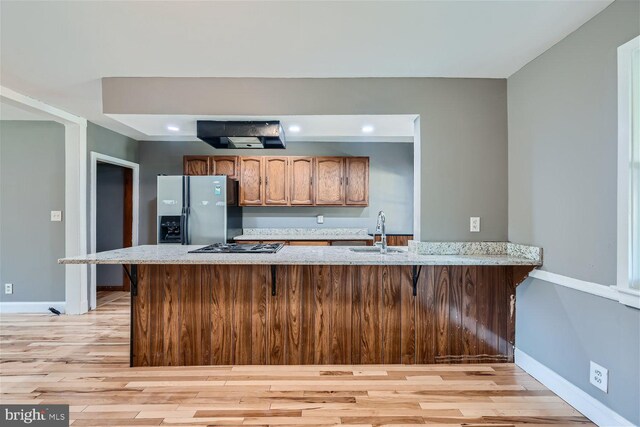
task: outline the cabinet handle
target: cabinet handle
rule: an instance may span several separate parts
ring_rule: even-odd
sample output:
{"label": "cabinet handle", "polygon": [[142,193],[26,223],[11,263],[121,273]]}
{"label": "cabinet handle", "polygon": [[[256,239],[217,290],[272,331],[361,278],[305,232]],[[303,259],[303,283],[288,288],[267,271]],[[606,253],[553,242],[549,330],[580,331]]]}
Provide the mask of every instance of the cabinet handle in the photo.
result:
{"label": "cabinet handle", "polygon": [[346,185],[349,186],[349,177],[346,177]]}

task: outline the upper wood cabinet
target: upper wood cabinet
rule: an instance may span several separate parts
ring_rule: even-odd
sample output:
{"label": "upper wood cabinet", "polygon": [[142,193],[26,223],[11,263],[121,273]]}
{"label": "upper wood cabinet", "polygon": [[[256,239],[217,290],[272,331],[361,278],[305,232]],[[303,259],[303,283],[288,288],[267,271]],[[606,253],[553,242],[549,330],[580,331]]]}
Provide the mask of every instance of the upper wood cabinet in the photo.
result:
{"label": "upper wood cabinet", "polygon": [[289,182],[288,169],[289,163],[287,157],[265,157],[264,162],[265,190],[264,205],[287,205],[289,201]]}
{"label": "upper wood cabinet", "polygon": [[186,175],[210,175],[210,165],[209,156],[184,156],[183,161],[183,173]]}
{"label": "upper wood cabinet", "polygon": [[264,175],[264,157],[240,157],[239,166],[240,164],[239,204],[247,206],[256,205],[263,205],[264,201],[264,187],[262,178]]}
{"label": "upper wood cabinet", "polygon": [[314,200],[313,193],[314,159],[311,157],[289,157],[289,179],[290,205],[314,205]]}
{"label": "upper wood cabinet", "polygon": [[345,162],[343,157],[315,157],[315,174],[314,193],[316,205],[344,205],[345,201],[344,180],[344,166]]}
{"label": "upper wood cabinet", "polygon": [[369,157],[317,157],[273,156],[184,156],[184,175],[225,175],[238,181],[238,205],[243,206],[367,206],[369,201]]}
{"label": "upper wood cabinet", "polygon": [[369,197],[369,157],[346,157],[345,162],[345,204],[350,205],[367,206]]}
{"label": "upper wood cabinet", "polygon": [[214,175],[224,175],[228,176],[233,179],[239,179],[238,168],[238,156],[213,156],[210,158],[211,174]]}

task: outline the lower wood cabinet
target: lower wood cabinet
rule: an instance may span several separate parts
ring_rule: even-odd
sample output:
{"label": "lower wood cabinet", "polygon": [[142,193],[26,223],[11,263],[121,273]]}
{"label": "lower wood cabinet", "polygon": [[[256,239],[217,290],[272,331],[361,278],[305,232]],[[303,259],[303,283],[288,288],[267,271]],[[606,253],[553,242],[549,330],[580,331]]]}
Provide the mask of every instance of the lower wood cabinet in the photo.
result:
{"label": "lower wood cabinet", "polygon": [[343,240],[335,240],[330,242],[331,246],[372,246],[374,241],[370,240],[353,240],[349,241]]}
{"label": "lower wood cabinet", "polygon": [[140,265],[138,271],[138,293],[132,299],[132,358],[134,366],[273,364],[403,364],[512,362],[515,336],[515,288],[533,267],[475,266],[422,266],[414,289],[414,270],[413,266],[259,265]]}
{"label": "lower wood cabinet", "polygon": [[[387,246],[408,246],[409,240],[413,240],[413,235],[403,235],[394,234],[390,235],[387,235]],[[375,239],[376,243],[381,240],[381,236],[376,234]]]}
{"label": "lower wood cabinet", "polygon": [[286,245],[297,246],[363,246],[372,245],[374,241],[368,240],[353,240],[349,241],[339,240],[329,240],[325,241],[315,240],[308,240],[286,241],[278,240],[280,241],[271,240],[249,241],[239,240],[234,243],[243,244],[274,243],[282,243]]}
{"label": "lower wood cabinet", "polygon": [[330,242],[328,241],[289,241],[288,244],[292,246],[330,246]]}

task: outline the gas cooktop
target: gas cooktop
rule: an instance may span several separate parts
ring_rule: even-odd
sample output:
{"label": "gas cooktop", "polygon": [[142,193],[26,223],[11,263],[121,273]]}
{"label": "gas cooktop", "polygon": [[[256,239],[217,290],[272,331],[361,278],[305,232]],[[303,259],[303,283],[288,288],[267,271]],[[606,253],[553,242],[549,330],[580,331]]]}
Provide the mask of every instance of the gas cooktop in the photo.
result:
{"label": "gas cooktop", "polygon": [[283,243],[253,244],[220,243],[210,245],[194,250],[188,252],[191,253],[274,253],[280,250],[284,245]]}

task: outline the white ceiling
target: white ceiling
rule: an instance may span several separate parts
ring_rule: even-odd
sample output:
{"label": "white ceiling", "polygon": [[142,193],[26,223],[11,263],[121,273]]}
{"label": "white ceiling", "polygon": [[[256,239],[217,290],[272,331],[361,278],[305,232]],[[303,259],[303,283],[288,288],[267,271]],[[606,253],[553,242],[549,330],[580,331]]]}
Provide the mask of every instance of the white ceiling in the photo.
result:
{"label": "white ceiling", "polygon": [[191,141],[198,140],[196,136],[196,120],[279,120],[284,128],[287,142],[310,142],[331,141],[354,142],[413,142],[415,115],[338,115],[306,116],[215,116],[108,114],[108,116],[145,135],[138,140],[157,141]]}
{"label": "white ceiling", "polygon": [[167,77],[324,77],[405,76],[506,78],[609,5],[612,0],[412,1],[164,1],[2,1],[0,5],[1,84],[133,137],[144,136],[102,114],[100,78],[117,76],[130,77],[160,76]]}

